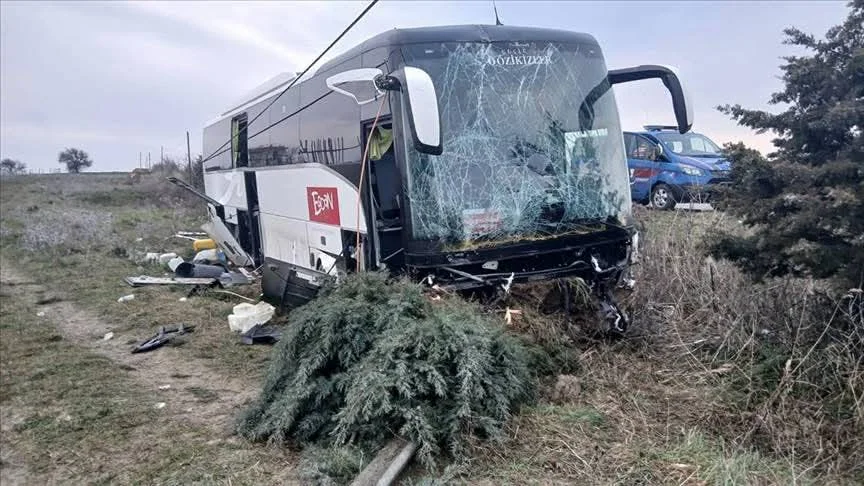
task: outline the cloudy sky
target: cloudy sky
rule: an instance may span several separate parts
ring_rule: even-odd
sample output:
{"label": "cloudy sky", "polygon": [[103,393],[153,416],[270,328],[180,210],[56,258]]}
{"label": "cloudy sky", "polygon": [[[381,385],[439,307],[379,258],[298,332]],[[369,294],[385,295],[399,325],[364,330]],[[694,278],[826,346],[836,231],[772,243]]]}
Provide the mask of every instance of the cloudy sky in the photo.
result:
{"label": "cloudy sky", "polygon": [[[93,170],[127,170],[137,166],[139,151],[158,159],[161,146],[168,155],[185,156],[185,131],[191,132],[193,154],[200,152],[202,126],[245,93],[282,71],[300,71],[365,7],[366,2],[120,2],[69,2],[1,1],[0,6],[0,156],[18,159],[35,169],[56,169],[58,151],[73,146],[87,150],[95,162]],[[778,81],[780,57],[797,51],[781,44],[783,27],[794,25],[819,36],[846,16],[845,2],[817,1],[735,2],[731,1],[609,2],[535,2],[499,0],[498,9],[503,24],[557,28],[591,33],[601,42],[609,67],[654,63],[676,65],[689,88],[695,107],[696,129],[720,143],[742,140],[764,151],[770,150],[770,136],[757,136],[738,126],[714,109],[717,104],[733,103],[767,109],[766,99],[782,84]],[[437,1],[381,0],[328,57],[389,28],[457,24],[494,24],[491,1]],[[671,105],[661,83],[651,81],[616,88],[624,129],[637,129],[645,123],[672,123]]]}

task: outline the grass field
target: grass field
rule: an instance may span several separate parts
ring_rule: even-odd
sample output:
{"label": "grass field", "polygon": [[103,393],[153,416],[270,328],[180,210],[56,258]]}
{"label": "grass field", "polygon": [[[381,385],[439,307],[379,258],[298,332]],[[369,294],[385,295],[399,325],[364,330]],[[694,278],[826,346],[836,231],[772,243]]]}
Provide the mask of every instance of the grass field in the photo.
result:
{"label": "grass field", "polygon": [[[4,178],[0,190],[0,321],[0,426],[0,483],[5,484],[270,484],[327,482],[327,468],[351,472],[363,462],[314,451],[289,450],[245,442],[233,433],[233,420],[259,390],[271,347],[241,345],[227,327],[227,316],[239,298],[216,294],[187,298],[178,288],[130,288],[121,278],[141,274],[159,275],[164,269],[136,263],[136,256],[152,250],[191,255],[190,242],[171,237],[178,230],[196,230],[204,220],[203,205],[154,175],[132,185],[125,174],[61,175]],[[643,239],[643,261],[636,269],[637,287],[625,300],[634,324],[629,338],[613,343],[593,340],[589,321],[569,322],[562,314],[542,315],[532,291],[518,291],[513,304],[524,311],[513,323],[513,330],[570,353],[568,379],[550,382],[539,403],[515,415],[500,441],[474,444],[469,461],[451,465],[433,475],[414,466],[405,477],[405,483],[540,484],[846,484],[864,482],[864,382],[857,331],[841,327],[838,313],[823,314],[815,304],[825,298],[816,281],[775,281],[754,285],[729,264],[704,258],[698,246],[714,227],[738,225],[720,213],[660,213],[637,208]],[[130,345],[153,334],[160,325],[195,324],[197,330],[176,345],[141,355],[129,354]],[[132,292],[136,299],[119,304],[116,299]],[[257,290],[249,287],[241,293],[256,298]]]}

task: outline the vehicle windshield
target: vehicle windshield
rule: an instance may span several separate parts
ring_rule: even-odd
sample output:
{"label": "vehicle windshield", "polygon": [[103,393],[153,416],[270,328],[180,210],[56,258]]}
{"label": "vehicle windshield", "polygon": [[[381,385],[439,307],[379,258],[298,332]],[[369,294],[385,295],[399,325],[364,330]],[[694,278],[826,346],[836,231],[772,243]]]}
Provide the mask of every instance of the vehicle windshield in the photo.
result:
{"label": "vehicle windshield", "polygon": [[623,222],[629,215],[629,181],[617,108],[600,49],[594,45],[566,45],[544,42],[508,42],[500,43],[442,43],[413,45],[402,48],[406,64],[426,70],[434,82],[441,115],[444,152],[439,157],[419,153],[407,146],[408,189],[413,237],[469,248],[491,242],[539,239],[586,230],[585,222],[614,218]]}
{"label": "vehicle windshield", "polygon": [[722,156],[721,149],[713,142],[703,135],[695,133],[687,133],[683,134],[675,133],[656,133],[652,134],[665,143],[668,148],[673,152],[679,155],[694,157],[717,157]]}

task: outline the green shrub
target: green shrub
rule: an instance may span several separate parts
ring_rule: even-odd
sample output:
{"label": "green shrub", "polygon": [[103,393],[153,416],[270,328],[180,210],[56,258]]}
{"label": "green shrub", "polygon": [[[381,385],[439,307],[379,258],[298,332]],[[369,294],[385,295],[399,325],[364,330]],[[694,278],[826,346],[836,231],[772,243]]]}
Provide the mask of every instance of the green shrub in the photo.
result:
{"label": "green shrub", "polygon": [[289,328],[274,351],[274,357],[258,401],[240,418],[239,431],[249,439],[337,446],[351,444],[373,449],[397,434],[419,444],[418,455],[428,468],[434,465],[433,457],[445,448],[455,457],[459,457],[468,436],[495,437],[512,410],[532,397],[536,383],[530,367],[531,353],[514,337],[507,335],[475,306],[455,298],[433,302],[423,295],[419,286],[403,281],[388,283],[385,274],[370,273],[351,276],[340,285],[322,290],[320,297],[291,313]]}

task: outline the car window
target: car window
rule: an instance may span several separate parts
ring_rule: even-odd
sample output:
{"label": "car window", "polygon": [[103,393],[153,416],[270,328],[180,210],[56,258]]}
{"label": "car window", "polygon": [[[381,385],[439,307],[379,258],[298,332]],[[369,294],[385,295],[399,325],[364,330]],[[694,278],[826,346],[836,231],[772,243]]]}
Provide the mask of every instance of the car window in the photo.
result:
{"label": "car window", "polygon": [[624,132],[625,153],[629,156],[635,136],[633,134],[625,133]]}
{"label": "car window", "polygon": [[628,152],[628,158],[647,160],[654,160],[654,144],[642,137],[634,136],[634,139],[631,143]]}
{"label": "car window", "polygon": [[668,142],[667,140],[667,145],[669,145],[672,152],[679,153],[683,151],[684,144],[680,141],[674,141]]}

